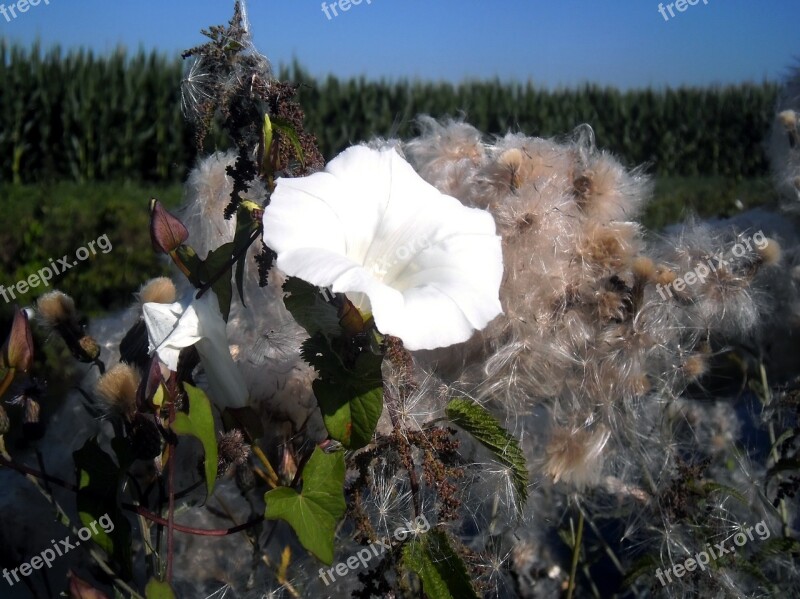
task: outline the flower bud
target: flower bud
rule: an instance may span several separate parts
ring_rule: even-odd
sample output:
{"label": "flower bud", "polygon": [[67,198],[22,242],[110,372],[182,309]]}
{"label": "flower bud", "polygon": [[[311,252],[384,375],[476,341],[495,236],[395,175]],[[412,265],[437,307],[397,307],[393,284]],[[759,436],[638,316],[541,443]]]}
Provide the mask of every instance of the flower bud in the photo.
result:
{"label": "flower bud", "polygon": [[6,366],[21,372],[27,372],[32,364],[34,350],[32,336],[27,314],[21,310],[17,310],[14,317],[11,331],[3,349],[3,359]]}
{"label": "flower bud", "polygon": [[188,231],[181,221],[165,209],[158,200],[152,198],[150,203],[151,213],[150,231],[152,246],[157,253],[163,253],[168,254],[176,250],[188,239],[189,235]]}
{"label": "flower bud", "polygon": [[69,586],[70,599],[108,599],[108,596],[85,581],[79,578],[71,571],[69,571],[68,575],[70,583]]}

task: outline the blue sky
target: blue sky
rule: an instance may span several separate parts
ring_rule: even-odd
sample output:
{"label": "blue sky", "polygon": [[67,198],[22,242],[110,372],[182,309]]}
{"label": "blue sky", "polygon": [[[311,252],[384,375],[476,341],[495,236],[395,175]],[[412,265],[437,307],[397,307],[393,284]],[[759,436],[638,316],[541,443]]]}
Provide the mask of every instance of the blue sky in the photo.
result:
{"label": "blue sky", "polygon": [[[333,18],[327,19],[319,0],[249,0],[248,8],[257,46],[278,65],[296,58],[314,74],[363,75],[372,78],[415,78],[458,81],[468,78],[496,77],[533,82],[550,87],[575,85],[587,81],[623,87],[697,85],[778,79],[800,56],[800,2],[796,0],[702,0],[666,21],[654,0],[366,0]],[[155,48],[172,55],[201,41],[199,28],[228,21],[234,0],[47,0],[38,5],[8,22],[0,15],[0,37],[29,43],[38,38],[47,46],[58,43],[66,47],[87,46],[103,53],[122,45],[130,49]]]}

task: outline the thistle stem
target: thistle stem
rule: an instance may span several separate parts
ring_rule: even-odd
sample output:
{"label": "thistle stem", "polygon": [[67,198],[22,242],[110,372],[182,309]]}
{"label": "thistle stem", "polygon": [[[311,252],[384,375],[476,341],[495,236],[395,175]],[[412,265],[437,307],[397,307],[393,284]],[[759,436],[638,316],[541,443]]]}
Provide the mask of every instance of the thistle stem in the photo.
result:
{"label": "thistle stem", "polygon": [[568,591],[567,599],[572,599],[575,588],[575,580],[582,542],[584,526],[584,515],[582,510],[579,510],[578,528],[575,537],[575,541],[573,549]]}

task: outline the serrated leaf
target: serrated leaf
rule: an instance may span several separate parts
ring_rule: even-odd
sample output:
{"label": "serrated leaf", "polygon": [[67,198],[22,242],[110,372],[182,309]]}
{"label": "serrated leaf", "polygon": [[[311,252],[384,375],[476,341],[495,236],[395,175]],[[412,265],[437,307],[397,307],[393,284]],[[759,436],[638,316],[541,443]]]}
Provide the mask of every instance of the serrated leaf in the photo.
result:
{"label": "serrated leaf", "polygon": [[344,453],[340,451],[328,455],[317,447],[303,470],[303,485],[301,493],[287,487],[280,487],[265,493],[266,511],[264,516],[268,519],[280,519],[286,521],[293,529],[303,547],[323,562],[329,564],[333,562],[335,530],[339,521],[346,511],[346,506],[343,490],[345,467]]}
{"label": "serrated leaf", "polygon": [[[98,444],[96,438],[89,438],[81,448],[72,454],[76,469],[78,489],[76,499],[76,504],[80,521],[92,531],[92,540],[121,564],[121,574],[125,577],[130,576],[132,569],[131,536],[130,525],[119,507],[117,493],[123,473],[111,457]],[[96,526],[101,518],[108,518],[113,524],[113,529],[107,533],[104,528]]]}
{"label": "serrated leaf", "polygon": [[323,299],[318,288],[296,277],[289,277],[283,285],[283,292],[289,295],[284,297],[285,305],[294,318],[312,337],[318,333],[331,337],[342,334],[342,330],[337,308]]}
{"label": "serrated leaf", "polygon": [[415,573],[420,579],[424,593],[431,599],[477,599],[477,595],[472,585],[464,563],[460,557],[452,548],[446,534],[438,529],[433,529],[405,544],[403,548],[403,555],[402,562],[405,567]]}
{"label": "serrated leaf", "polygon": [[145,595],[146,599],[175,599],[176,595],[168,582],[162,582],[154,578],[147,583],[145,590]]}
{"label": "serrated leaf", "polygon": [[704,482],[704,490],[711,492],[718,491],[722,493],[723,495],[732,497],[736,499],[745,507],[749,507],[750,503],[745,496],[734,488],[712,481]]}
{"label": "serrated leaf", "polygon": [[[753,561],[758,562],[778,556],[786,554],[800,557],[800,542],[794,539],[786,537],[776,537],[769,539],[765,539],[763,545],[760,545],[758,553],[754,556]],[[762,535],[759,535],[759,541]]]}
{"label": "serrated leaf", "polygon": [[179,435],[187,435],[197,438],[202,444],[204,451],[204,468],[207,486],[207,493],[209,498],[213,492],[218,466],[218,448],[211,404],[204,392],[200,389],[184,383],[184,388],[187,394],[189,403],[189,413],[178,412],[171,427],[174,432]]}
{"label": "serrated leaf", "polygon": [[455,398],[448,403],[447,410],[447,416],[449,420],[466,431],[493,453],[500,463],[511,469],[513,476],[513,485],[517,495],[518,503],[518,512],[521,512],[528,497],[528,491],[527,487],[529,478],[526,460],[517,440],[505,430],[493,416],[483,407],[471,401],[459,398]]}

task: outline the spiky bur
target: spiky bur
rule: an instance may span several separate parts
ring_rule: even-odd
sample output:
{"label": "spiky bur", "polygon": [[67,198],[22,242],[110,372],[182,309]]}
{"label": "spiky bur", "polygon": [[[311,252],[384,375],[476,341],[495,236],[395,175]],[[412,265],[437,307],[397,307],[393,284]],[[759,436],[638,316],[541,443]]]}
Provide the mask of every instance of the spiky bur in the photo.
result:
{"label": "spiky bur", "polygon": [[[500,293],[505,313],[469,343],[425,356],[427,362],[448,380],[455,380],[527,433],[527,453],[538,457],[533,475],[572,500],[583,487],[594,488],[638,510],[644,501],[658,511],[657,488],[675,472],[665,465],[675,464],[684,450],[722,456],[719,445],[698,447],[698,437],[678,443],[677,421],[664,430],[663,419],[690,385],[702,384],[719,350],[754,333],[768,298],[761,290],[765,269],[781,264],[780,244],[752,230],[726,231],[690,221],[656,242],[647,243],[636,219],[651,194],[651,183],[641,170],[629,171],[610,155],[595,148],[592,130],[581,126],[570,138],[551,140],[511,134],[490,143],[465,123],[423,121],[422,136],[400,145],[411,163],[433,185],[470,206],[487,208],[494,216],[503,239],[505,274]],[[579,499],[585,509],[605,505],[584,493]],[[640,522],[628,534],[645,536]],[[725,433],[713,436],[730,450]],[[723,265],[713,258],[723,252]],[[703,535],[699,525],[691,534]]]}
{"label": "spiky bur", "polygon": [[218,476],[222,476],[232,468],[238,468],[246,463],[251,453],[250,447],[246,443],[243,435],[241,431],[236,429],[220,434],[218,441],[219,460],[218,469]]}
{"label": "spiky bur", "polygon": [[[183,101],[186,115],[195,126],[197,146],[201,149],[215,117],[219,115],[221,123],[237,150],[236,160],[227,170],[233,181],[230,202],[225,211],[226,220],[233,216],[244,195],[249,193],[252,181],[262,172],[262,164],[269,163],[274,174],[283,173],[292,176],[305,175],[321,167],[323,162],[314,137],[303,129],[303,113],[295,100],[296,87],[273,78],[268,60],[255,50],[241,2],[236,2],[234,14],[227,26],[215,26],[203,32],[211,41],[182,53],[183,57],[193,59],[183,86]],[[266,115],[281,128],[272,146],[264,149],[262,127]],[[263,151],[269,151],[271,156],[263,157]],[[260,197],[253,200],[266,201],[268,197]]]}

